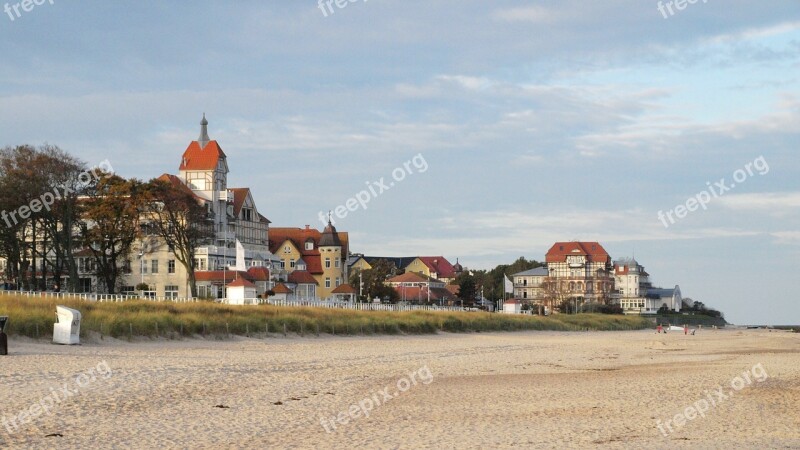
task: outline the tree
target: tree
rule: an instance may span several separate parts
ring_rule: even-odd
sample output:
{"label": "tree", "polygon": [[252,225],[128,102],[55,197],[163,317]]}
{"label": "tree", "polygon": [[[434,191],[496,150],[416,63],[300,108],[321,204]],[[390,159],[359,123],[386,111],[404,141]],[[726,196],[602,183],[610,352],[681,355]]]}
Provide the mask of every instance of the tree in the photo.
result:
{"label": "tree", "polygon": [[[384,259],[378,259],[371,264],[372,268],[363,271],[353,270],[350,277],[350,283],[355,289],[362,293],[367,300],[377,298],[385,299],[387,296],[391,302],[396,302],[399,297],[395,289],[385,284],[385,282],[396,270],[394,263]],[[363,289],[361,284],[363,281]]]}
{"label": "tree", "polygon": [[192,297],[197,297],[196,274],[196,252],[197,248],[208,243],[214,237],[214,227],[210,222],[206,207],[194,194],[190,189],[181,183],[173,183],[160,179],[152,179],[146,187],[147,195],[145,201],[148,224],[154,230],[156,235],[171,249],[177,261],[185,267]]}
{"label": "tree", "polygon": [[81,236],[85,247],[91,248],[96,264],[98,277],[103,280],[108,293],[116,293],[118,277],[124,271],[134,243],[139,233],[139,219],[144,206],[143,183],[137,180],[126,180],[117,176],[103,177],[84,204],[83,215],[84,221],[81,222]]}
{"label": "tree", "polygon": [[473,303],[478,295],[477,284],[474,276],[468,272],[464,271],[455,280],[454,284],[459,285],[459,298],[468,303]]}
{"label": "tree", "polygon": [[[55,146],[44,146],[37,149],[31,146],[20,146],[13,148],[8,147],[0,151],[0,204],[4,227],[0,233],[0,253],[7,258],[7,275],[27,288],[45,288],[48,269],[52,269],[55,280],[61,279],[65,267],[69,276],[69,290],[74,292],[77,287],[77,269],[74,258],[76,227],[78,220],[77,198],[85,186],[92,181],[92,176],[85,172],[85,164]],[[41,280],[37,280],[37,270],[41,270]]]}

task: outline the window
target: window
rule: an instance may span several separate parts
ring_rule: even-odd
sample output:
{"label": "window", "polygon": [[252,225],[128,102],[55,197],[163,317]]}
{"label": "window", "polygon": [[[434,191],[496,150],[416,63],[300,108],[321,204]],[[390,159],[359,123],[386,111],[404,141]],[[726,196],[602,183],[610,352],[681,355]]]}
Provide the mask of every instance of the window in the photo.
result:
{"label": "window", "polygon": [[291,259],[290,262],[290,268],[295,268],[296,263],[295,260],[296,259]]}
{"label": "window", "polygon": [[340,259],[337,258],[333,261],[335,261],[335,267],[338,268],[340,267]]}
{"label": "window", "polygon": [[121,293],[124,294],[130,294],[135,292],[135,287],[133,286],[122,286],[120,290]]}
{"label": "window", "polygon": [[314,245],[313,241],[310,240],[305,243],[305,249],[308,250],[313,250],[314,246]]}
{"label": "window", "polygon": [[284,247],[284,253],[291,253],[291,247],[287,245],[287,246]]}
{"label": "window", "polygon": [[169,298],[174,299],[178,297],[178,286],[176,285],[166,285],[165,288],[165,298]]}
{"label": "window", "polygon": [[175,273],[175,260],[169,260],[168,263],[168,273],[173,274]]}
{"label": "window", "polygon": [[331,286],[331,279],[330,277],[326,277],[325,280],[325,286],[326,288],[330,288]]}
{"label": "window", "polygon": [[326,259],[325,257],[325,268],[331,268],[331,260],[328,256]]}
{"label": "window", "polygon": [[152,260],[151,263],[151,271],[153,274],[157,274],[158,272],[158,260]]}
{"label": "window", "polygon": [[242,211],[242,219],[245,221],[252,221],[253,214],[253,210],[250,208],[243,208]]}
{"label": "window", "polygon": [[283,260],[281,260],[280,264],[280,268],[283,269],[285,269],[285,261]]}
{"label": "window", "polygon": [[342,278],[338,277],[336,279],[336,287],[340,286],[341,284],[341,279]]}
{"label": "window", "polygon": [[142,274],[146,274],[148,273],[147,266],[146,262],[143,260],[140,264],[140,270]]}

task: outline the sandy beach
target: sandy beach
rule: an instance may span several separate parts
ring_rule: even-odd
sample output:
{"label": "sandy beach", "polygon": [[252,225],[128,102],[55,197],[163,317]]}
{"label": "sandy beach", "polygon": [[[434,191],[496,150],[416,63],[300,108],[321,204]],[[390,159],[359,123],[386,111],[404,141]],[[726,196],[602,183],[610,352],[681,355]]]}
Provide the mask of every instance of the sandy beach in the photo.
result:
{"label": "sandy beach", "polygon": [[128,342],[105,339],[71,347],[11,338],[9,356],[0,356],[0,448],[537,448],[800,448],[800,334],[765,330],[701,330],[694,337],[675,332],[665,335],[653,331],[565,333],[541,332],[456,334],[397,337],[326,337]]}

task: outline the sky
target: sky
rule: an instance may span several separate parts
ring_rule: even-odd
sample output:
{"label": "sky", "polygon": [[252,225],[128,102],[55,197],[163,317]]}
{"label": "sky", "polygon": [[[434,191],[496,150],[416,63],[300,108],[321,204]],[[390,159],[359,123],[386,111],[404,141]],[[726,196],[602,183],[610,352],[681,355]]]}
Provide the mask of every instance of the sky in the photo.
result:
{"label": "sky", "polygon": [[93,166],[107,158],[120,176],[148,179],[177,171],[181,154],[198,135],[203,112],[208,119],[210,137],[218,141],[228,156],[230,187],[251,187],[259,211],[280,227],[323,226],[320,217],[333,210],[336,228],[351,233],[351,251],[373,255],[443,255],[473,270],[511,263],[520,256],[541,261],[554,241],[598,240],[614,258],[635,256],[659,287],[680,286],[682,294],[723,311],[730,322],[741,324],[800,324],[800,301],[792,283],[800,256],[800,1],[700,0],[680,10],[670,1],[360,0],[319,5],[315,0],[163,1],[47,0],[27,11],[10,1],[0,18],[0,146],[55,144]]}

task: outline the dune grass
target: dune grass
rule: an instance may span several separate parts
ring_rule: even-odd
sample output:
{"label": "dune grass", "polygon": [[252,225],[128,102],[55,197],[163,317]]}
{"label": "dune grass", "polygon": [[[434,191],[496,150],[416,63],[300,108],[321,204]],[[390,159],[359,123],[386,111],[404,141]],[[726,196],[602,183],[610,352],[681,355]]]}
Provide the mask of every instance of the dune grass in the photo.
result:
{"label": "dune grass", "polygon": [[77,309],[82,313],[81,334],[83,338],[91,333],[125,339],[140,337],[158,337],[172,339],[199,335],[220,338],[233,335],[244,336],[263,336],[288,333],[304,335],[328,334],[341,335],[406,334],[432,334],[439,331],[456,332],[543,330],[572,331],[600,331],[644,329],[653,326],[649,320],[639,317],[593,314],[537,316],[494,314],[482,312],[439,312],[429,311],[395,312],[295,307],[259,306],[229,306],[210,302],[180,303],[142,301],[130,301],[122,303],[100,303],[69,299],[31,298],[12,296],[0,296],[0,315],[10,316],[6,331],[10,336],[19,335],[34,338],[51,338],[57,304]]}

